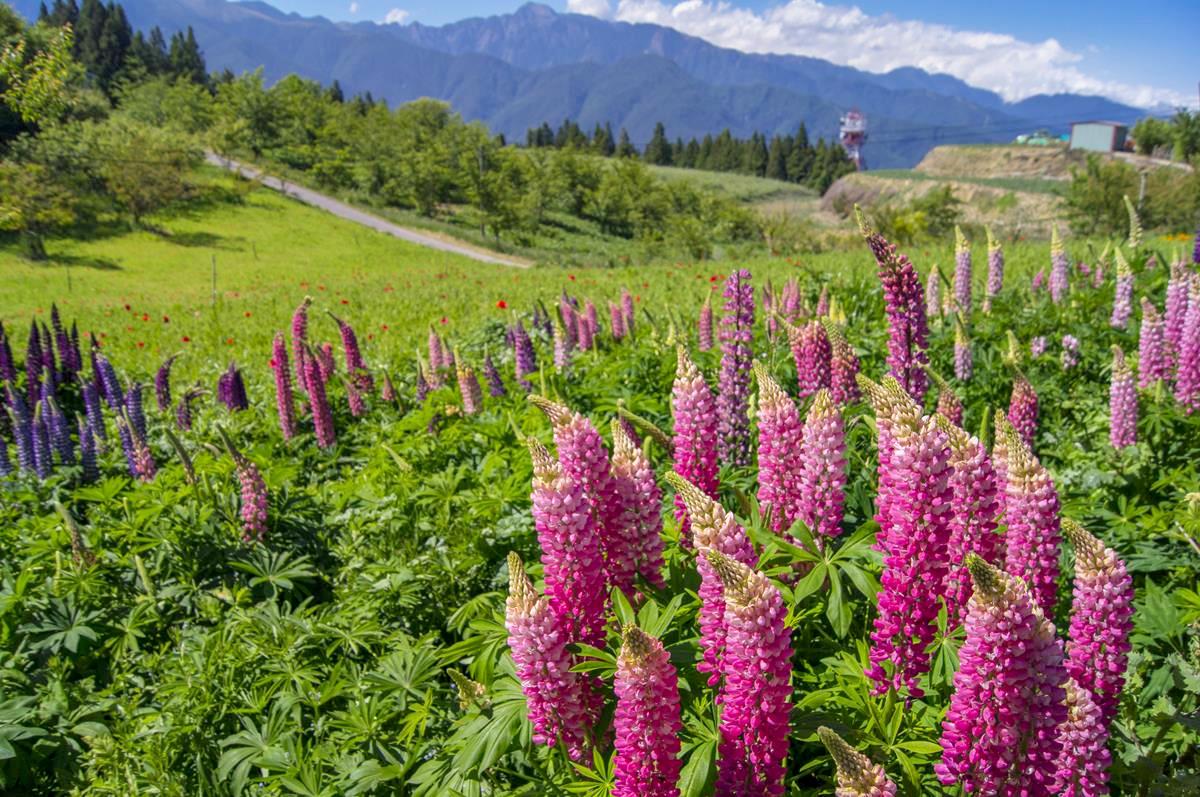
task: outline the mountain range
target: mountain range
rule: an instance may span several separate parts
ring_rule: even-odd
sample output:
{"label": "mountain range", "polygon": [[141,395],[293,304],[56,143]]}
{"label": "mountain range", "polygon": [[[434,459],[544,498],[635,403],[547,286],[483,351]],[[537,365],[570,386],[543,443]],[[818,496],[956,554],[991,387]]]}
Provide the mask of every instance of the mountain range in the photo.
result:
{"label": "mountain range", "polygon": [[[336,78],[348,94],[367,92],[394,105],[424,96],[445,99],[467,119],[482,121],[511,140],[523,141],[526,129],[571,118],[588,130],[598,122],[627,129],[635,144],[645,144],[658,120],[664,122],[669,138],[713,135],[727,127],[736,135],[793,132],[803,121],[812,137],[835,138],[840,115],[854,107],[866,114],[870,131],[865,153],[871,167],[910,167],[937,144],[1006,141],[1040,127],[1063,133],[1071,121],[1101,118],[1131,123],[1146,111],[1098,97],[1068,94],[1035,96],[1014,103],[951,76],[905,67],[881,75],[804,56],[751,54],[718,46],[663,26],[608,21],[529,3],[509,14],[467,19],[441,26],[333,22],[324,18],[286,14],[265,3],[218,0],[121,0],[134,28],[194,29],[210,69],[240,72],[262,67],[268,83],[292,73],[328,84]],[[15,0],[17,10],[30,18],[36,17],[38,0]]]}

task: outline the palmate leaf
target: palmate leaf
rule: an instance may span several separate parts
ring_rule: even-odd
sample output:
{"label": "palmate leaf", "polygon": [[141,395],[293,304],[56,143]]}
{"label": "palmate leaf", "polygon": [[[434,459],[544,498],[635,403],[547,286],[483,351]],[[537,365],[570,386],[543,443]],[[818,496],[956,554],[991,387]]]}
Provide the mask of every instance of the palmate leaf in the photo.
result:
{"label": "palmate leaf", "polygon": [[306,584],[318,577],[318,573],[314,570],[308,557],[304,555],[294,557],[286,551],[273,552],[262,548],[256,548],[248,561],[236,561],[231,563],[231,567],[251,575],[250,586],[255,587],[266,585],[270,587],[270,597],[276,597],[280,591],[290,591],[299,584]]}
{"label": "palmate leaf", "polygon": [[575,772],[578,780],[567,784],[565,788],[567,792],[585,797],[607,797],[611,792],[615,784],[615,770],[612,757],[606,757],[597,749],[593,749],[592,753],[593,761],[591,767],[573,761],[571,765]]}
{"label": "palmate leaf", "polygon": [[221,781],[229,780],[233,794],[238,795],[243,792],[252,767],[268,768],[269,764],[282,760],[286,755],[285,747],[291,735],[291,723],[286,711],[277,703],[273,708],[262,726],[256,726],[250,718],[241,718],[243,730],[220,741],[219,745],[225,749],[218,762],[217,775]]}

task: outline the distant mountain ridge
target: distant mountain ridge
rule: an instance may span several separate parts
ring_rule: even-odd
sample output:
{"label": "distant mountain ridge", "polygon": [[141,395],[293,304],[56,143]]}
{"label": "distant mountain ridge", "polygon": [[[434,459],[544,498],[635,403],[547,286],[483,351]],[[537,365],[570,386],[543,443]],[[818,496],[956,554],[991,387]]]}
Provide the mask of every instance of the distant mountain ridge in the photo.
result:
{"label": "distant mountain ridge", "polygon": [[[626,128],[636,144],[647,142],[656,121],[664,122],[669,138],[714,135],[727,126],[735,134],[794,132],[802,120],[813,137],[834,138],[840,114],[855,106],[869,118],[868,164],[879,167],[912,166],[935,144],[1006,141],[1040,126],[1062,132],[1069,121],[1093,118],[1133,121],[1145,112],[1103,98],[1074,95],[1038,96],[1014,103],[948,75],[933,75],[910,66],[879,75],[809,57],[742,53],[657,25],[613,22],[576,14],[561,14],[546,6],[530,3],[509,14],[468,19],[438,27],[337,22],[285,13],[265,3],[218,0],[122,0],[133,26],[143,30],[157,25],[168,32],[192,25],[211,69],[249,70],[262,66],[268,82],[292,73],[327,83],[337,79],[348,93],[369,92],[394,104],[426,96],[447,100],[466,118],[480,120],[514,140],[522,140],[528,128],[572,118],[588,129],[598,122]],[[37,15],[38,0],[16,0],[16,9],[31,19]]]}

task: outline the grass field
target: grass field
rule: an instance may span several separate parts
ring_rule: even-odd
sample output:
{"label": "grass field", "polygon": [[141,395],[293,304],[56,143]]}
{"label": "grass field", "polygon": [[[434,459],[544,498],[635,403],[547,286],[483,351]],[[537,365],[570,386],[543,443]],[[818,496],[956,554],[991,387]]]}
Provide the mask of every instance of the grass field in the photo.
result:
{"label": "grass field", "polygon": [[898,169],[870,170],[871,176],[887,179],[919,180],[941,182],[961,182],[1012,191],[1062,195],[1068,184],[1061,180],[1030,177],[999,177],[991,178],[963,176],[951,178],[914,170]]}

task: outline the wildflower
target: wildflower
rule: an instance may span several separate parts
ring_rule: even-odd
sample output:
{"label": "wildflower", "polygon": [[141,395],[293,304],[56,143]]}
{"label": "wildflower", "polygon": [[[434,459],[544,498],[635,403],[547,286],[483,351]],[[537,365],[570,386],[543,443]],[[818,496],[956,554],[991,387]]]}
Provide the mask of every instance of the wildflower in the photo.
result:
{"label": "wildflower", "polygon": [[969,317],[971,309],[971,297],[972,265],[970,245],[960,228],[956,224],[955,231],[956,242],[955,254],[954,299],[957,312],[965,317]]}
{"label": "wildflower", "polygon": [[416,361],[417,373],[415,382],[416,400],[419,404],[423,404],[428,394],[432,388],[426,378],[424,368],[419,353]]}
{"label": "wildflower", "polygon": [[926,370],[930,380],[938,389],[936,412],[956,426],[961,426],[964,413],[964,408],[960,398],[949,383],[931,368],[926,367]]}
{"label": "wildflower", "polygon": [[964,624],[966,638],[959,652],[960,667],[953,679],[954,691],[943,726],[943,758],[934,768],[943,785],[960,784],[967,793],[996,794],[1055,794],[1057,785],[1058,726],[1066,719],[1063,654],[1052,623],[1045,617],[1023,581],[970,554],[966,561],[975,587]]}
{"label": "wildflower", "polygon": [[190,430],[192,427],[192,422],[191,401],[199,395],[201,391],[197,389],[192,389],[184,393],[180,398],[176,408],[176,427],[182,430]]}
{"label": "wildflower", "polygon": [[315,356],[318,368],[318,374],[323,383],[327,384],[335,371],[335,363],[332,348],[332,344],[328,342],[322,342],[315,352]]}
{"label": "wildflower", "polygon": [[16,369],[10,344],[2,323],[0,323],[0,381],[6,382],[10,384],[15,384],[16,378]]}
{"label": "wildflower", "polygon": [[620,513],[616,525],[627,549],[632,555],[637,573],[653,586],[661,588],[664,584],[661,573],[663,566],[662,517],[662,496],[649,461],[644,452],[626,432],[622,422],[614,421],[612,425],[613,445],[612,474],[619,500]]}
{"label": "wildflower", "polygon": [[297,383],[301,389],[307,391],[305,379],[306,373],[304,368],[303,353],[307,343],[308,308],[312,302],[311,296],[306,296],[294,312],[291,323],[291,333],[292,351],[296,364],[296,373]]}
{"label": "wildflower", "polygon": [[[677,346],[677,370],[672,392],[673,440],[673,470],[711,498],[717,498],[718,482],[718,463],[716,443],[717,422],[715,397],[705,380],[683,346]],[[675,518],[680,524],[681,536],[686,545],[690,537],[685,504],[681,496],[675,496]]]}
{"label": "wildflower", "polygon": [[1061,344],[1062,348],[1061,357],[1061,363],[1064,371],[1074,368],[1079,362],[1079,340],[1074,336],[1069,334],[1062,337]]}
{"label": "wildflower", "polygon": [[77,418],[82,479],[83,483],[91,483],[99,480],[99,471],[97,463],[97,445],[96,436],[90,424],[82,417]]}
{"label": "wildflower", "polygon": [[1189,297],[1190,271],[1181,260],[1172,263],[1166,292],[1165,311],[1165,333],[1170,357],[1173,366],[1177,363],[1182,344],[1185,321],[1189,305]]}
{"label": "wildflower", "polygon": [[1007,525],[1005,567],[1008,572],[1026,581],[1038,605],[1049,616],[1055,606],[1060,544],[1059,499],[1052,478],[1016,432],[1007,432],[1007,483],[1005,504]]}
{"label": "wildflower", "polygon": [[234,362],[231,362],[226,370],[218,380],[218,399],[231,411],[243,411],[249,409],[249,403],[241,373]]}
{"label": "wildflower", "polygon": [[88,422],[99,441],[106,441],[107,437],[100,402],[100,390],[95,380],[83,380],[80,387],[81,397]]}
{"label": "wildflower", "polygon": [[595,347],[595,341],[598,330],[598,319],[597,308],[591,300],[587,300],[585,307],[585,311],[581,317],[583,321],[580,326],[580,332],[581,348],[589,350]]}
{"label": "wildflower", "polygon": [[990,228],[986,228],[988,243],[988,269],[984,303],[984,313],[990,312],[992,300],[1003,290],[1005,258],[1001,244],[993,236]]}
{"label": "wildflower", "polygon": [[942,312],[941,283],[941,277],[939,272],[936,267],[931,269],[926,281],[924,294],[925,298],[926,314],[927,318],[937,318],[941,316]]}
{"label": "wildflower", "polygon": [[883,767],[874,763],[866,756],[845,742],[837,733],[823,726],[818,728],[818,735],[834,760],[837,772],[837,787],[835,791],[836,797],[896,797],[896,786],[888,777]]}
{"label": "wildflower", "polygon": [[350,324],[330,312],[329,314],[339,328],[339,334],[342,342],[344,358],[347,372],[351,377],[356,387],[363,393],[371,393],[374,388],[374,380],[364,362],[356,334]]}
{"label": "wildflower", "polygon": [[833,402],[829,391],[821,390],[816,395],[809,409],[804,427],[799,467],[799,518],[805,522],[818,538],[840,536],[845,496],[846,468],[844,429],[841,412]]}
{"label": "wildflower", "polygon": [[155,376],[155,393],[157,406],[160,412],[166,412],[172,404],[170,388],[170,371],[174,361],[180,355],[174,354],[169,357],[162,363]]}
{"label": "wildflower", "polygon": [[797,371],[800,398],[804,398],[830,386],[832,348],[824,327],[818,320],[812,320],[800,328],[788,324],[788,337]]}
{"label": "wildflower", "polygon": [[1049,286],[1052,300],[1056,305],[1063,301],[1069,288],[1069,260],[1059,235],[1057,224],[1052,226],[1051,257],[1051,268],[1049,280]]}
{"label": "wildflower", "polygon": [[625,325],[625,317],[621,308],[618,304],[609,302],[610,320],[610,328],[613,339],[618,341],[624,338],[626,334]]}
{"label": "wildflower", "polygon": [[1016,370],[1014,378],[1007,418],[1026,446],[1032,447],[1033,442],[1037,427],[1038,411],[1038,399],[1036,391],[1022,372]]}
{"label": "wildflower", "polygon": [[1127,328],[1132,311],[1132,300],[1134,284],[1134,277],[1129,265],[1124,256],[1119,245],[1115,250],[1115,254],[1117,270],[1116,285],[1112,310],[1110,318],[1110,326],[1123,330]]}
{"label": "wildflower", "polygon": [[528,391],[532,388],[524,377],[537,371],[537,364],[536,357],[532,342],[521,321],[518,320],[514,333],[514,346],[515,374],[519,383]]}
{"label": "wildflower", "polygon": [[489,353],[485,355],[483,366],[484,375],[489,387],[489,395],[492,397],[503,397],[507,395],[507,391],[499,371],[495,365]]}
{"label": "wildflower", "polygon": [[133,427],[139,436],[145,438],[147,434],[147,425],[143,406],[142,387],[141,383],[133,382],[126,394],[124,408]]}
{"label": "wildflower", "polygon": [[1139,337],[1138,374],[1138,388],[1148,389],[1161,380],[1169,380],[1171,370],[1165,335],[1165,325],[1161,315],[1149,300],[1143,296],[1141,301],[1142,319]]}
{"label": "wildflower", "polygon": [[1039,269],[1032,278],[1031,283],[1031,292],[1036,293],[1044,287],[1046,278],[1044,269]]}
{"label": "wildflower", "polygon": [[1120,347],[1114,344],[1110,392],[1110,443],[1118,450],[1135,444],[1137,435],[1137,396],[1133,374]]}
{"label": "wildflower", "polygon": [[1179,346],[1175,377],[1175,399],[1189,415],[1200,410],[1200,276],[1193,276],[1189,292],[1188,307],[1184,322]]}
{"label": "wildflower", "polygon": [[344,377],[341,377],[347,393],[347,404],[352,418],[359,418],[365,415],[367,410],[365,400],[363,394],[355,384],[354,382]]}
{"label": "wildflower", "polygon": [[1036,358],[1045,353],[1047,346],[1047,341],[1045,336],[1036,336],[1030,340],[1030,351],[1031,357]]}
{"label": "wildflower", "polygon": [[785,532],[800,516],[801,471],[803,460],[804,425],[796,405],[759,362],[755,362],[753,368],[759,387],[758,416],[758,501],[762,510],[770,512],[772,531]]}
{"label": "wildflower", "polygon": [[32,420],[31,430],[32,448],[32,469],[41,480],[49,477],[53,466],[49,435],[45,414],[42,412],[43,404],[39,403],[35,409]]}
{"label": "wildflower", "polygon": [[561,372],[566,370],[570,364],[573,342],[565,326],[556,318],[554,322],[553,344],[554,366]]}
{"label": "wildflower", "polygon": [[711,350],[713,343],[713,311],[711,301],[711,293],[705,294],[705,300],[700,310],[697,329],[698,331],[698,350],[704,352]]}
{"label": "wildflower", "polygon": [[893,427],[898,423],[920,423],[921,410],[893,377],[886,377],[884,381],[887,385],[876,383],[859,373],[858,380],[861,390],[871,404],[876,416],[877,448],[878,462],[875,519],[880,526],[875,547],[881,551],[886,550],[886,518],[890,515],[894,496],[902,486],[894,481],[899,472],[891,466],[894,443]]}
{"label": "wildflower", "polygon": [[970,380],[973,372],[973,361],[971,349],[965,326],[960,315],[955,320],[954,363],[955,377],[960,381],[965,382]]}
{"label": "wildflower", "polygon": [[385,402],[390,403],[394,403],[398,400],[398,395],[395,387],[390,378],[390,374],[386,371],[384,371],[382,384],[380,394],[380,398]]}
{"label": "wildflower", "polygon": [[234,459],[236,473],[240,488],[240,517],[242,522],[243,542],[263,542],[267,529],[269,499],[265,482],[257,466],[234,448],[226,436],[230,452]]}
{"label": "wildflower", "polygon": [[303,352],[305,379],[307,385],[311,411],[317,443],[320,448],[327,449],[335,445],[336,439],[332,413],[325,390],[325,383],[320,374],[317,358],[310,348],[304,347]]}
{"label": "wildflower", "polygon": [[[120,387],[120,382],[113,367],[105,355],[93,348],[93,372],[98,378],[98,382],[101,389],[101,394],[112,409],[118,410],[124,405],[124,394]],[[27,383],[27,389],[37,381]]]}
{"label": "wildflower", "polygon": [[1137,211],[1128,195],[1124,195],[1123,200],[1129,216],[1129,232],[1127,244],[1131,249],[1136,250],[1141,247],[1142,239],[1142,228]]}
{"label": "wildflower", "polygon": [[718,430],[717,447],[721,461],[736,465],[749,464],[750,446],[748,409],[754,314],[754,298],[750,272],[744,269],[734,270],[727,280],[724,292],[726,300],[719,336],[722,343],[722,355],[717,405]]}
{"label": "wildflower", "polygon": [[816,317],[828,317],[830,312],[830,297],[828,285],[823,285],[819,295],[815,311]]}
{"label": "wildflower", "polygon": [[615,738],[613,797],[677,797],[681,762],[679,758],[681,721],[677,673],[660,641],[633,625],[624,629],[622,646],[617,658],[614,686],[617,702],[614,716]]}
{"label": "wildflower", "polygon": [[847,340],[840,326],[829,318],[822,318],[821,321],[831,345],[830,384],[831,397],[839,405],[845,405],[856,401],[861,397],[856,377],[860,369],[860,364],[853,348]]}
{"label": "wildflower", "polygon": [[75,452],[66,418],[53,397],[47,396],[42,400],[47,432],[51,448],[58,457],[61,464],[69,466],[75,464]]}
{"label": "wildflower", "polygon": [[1057,737],[1060,748],[1056,762],[1057,774],[1059,780],[1057,793],[1069,797],[1097,797],[1108,794],[1108,768],[1111,762],[1111,755],[1107,747],[1108,729],[1091,695],[1071,677],[1064,683],[1065,693],[1066,717],[1057,730]]}
{"label": "wildflower", "polygon": [[284,440],[289,440],[296,434],[296,427],[293,394],[291,382],[291,372],[288,360],[287,348],[282,333],[276,333],[273,340],[271,365],[275,378],[277,411],[282,435]]}
{"label": "wildflower", "polygon": [[496,307],[499,309],[507,309],[508,307],[506,300],[498,300],[496,303]]}
{"label": "wildflower", "polygon": [[633,335],[635,324],[635,313],[633,297],[627,289],[622,289],[621,300],[622,312],[624,319],[624,327],[627,335]]}
{"label": "wildflower", "polygon": [[482,407],[482,393],[478,378],[471,367],[460,363],[456,369],[456,373],[464,414],[471,415],[478,413]]}

